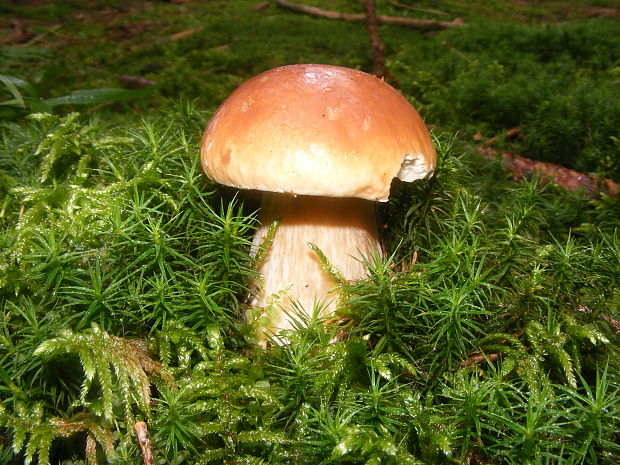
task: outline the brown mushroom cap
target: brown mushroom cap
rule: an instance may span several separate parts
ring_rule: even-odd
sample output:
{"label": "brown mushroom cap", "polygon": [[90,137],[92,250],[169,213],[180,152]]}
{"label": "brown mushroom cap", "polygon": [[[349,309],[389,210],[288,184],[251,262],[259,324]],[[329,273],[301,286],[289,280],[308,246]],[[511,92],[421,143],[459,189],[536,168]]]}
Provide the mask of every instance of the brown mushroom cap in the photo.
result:
{"label": "brown mushroom cap", "polygon": [[383,201],[388,199],[391,182],[394,177],[409,181],[426,177],[435,170],[436,154],[427,129],[417,112],[401,94],[382,80],[360,71],[329,65],[304,64],[285,66],[266,71],[245,82],[230,95],[213,116],[203,135],[201,151],[202,166],[208,176],[219,183],[239,188],[304,195],[351,197]]}

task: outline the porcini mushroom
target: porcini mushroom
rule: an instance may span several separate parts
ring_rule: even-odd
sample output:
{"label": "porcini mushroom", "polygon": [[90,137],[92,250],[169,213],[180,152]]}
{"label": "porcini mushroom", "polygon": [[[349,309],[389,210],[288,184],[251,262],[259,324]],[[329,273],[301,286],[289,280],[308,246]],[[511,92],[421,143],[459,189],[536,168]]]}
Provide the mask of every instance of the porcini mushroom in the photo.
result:
{"label": "porcini mushroom", "polygon": [[[380,248],[374,201],[388,201],[392,178],[411,181],[429,176],[435,169],[436,153],[427,129],[417,112],[401,94],[382,80],[357,70],[327,65],[304,64],[279,67],[259,74],[238,87],[215,112],[202,137],[201,158],[203,169],[210,178],[224,185],[264,191],[259,219],[261,223],[253,242],[260,246],[272,221],[280,220],[266,256],[259,266],[260,288],[250,305],[265,308],[274,294],[280,296],[280,306],[294,301],[309,313],[316,303],[323,303],[324,313],[335,309],[335,283],[323,269],[316,253],[308,244],[315,244],[345,279],[354,280],[365,277],[368,272],[362,259]],[[293,327],[285,311],[281,311],[264,330],[276,332]]]}

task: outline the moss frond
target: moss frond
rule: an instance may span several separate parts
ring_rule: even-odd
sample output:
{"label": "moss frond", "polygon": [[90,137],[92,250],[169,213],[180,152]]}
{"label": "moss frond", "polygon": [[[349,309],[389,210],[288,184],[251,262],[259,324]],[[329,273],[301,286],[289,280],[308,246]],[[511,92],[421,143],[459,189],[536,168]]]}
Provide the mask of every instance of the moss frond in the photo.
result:
{"label": "moss frond", "polygon": [[96,379],[99,383],[103,401],[102,415],[109,420],[113,420],[113,393],[118,389],[124,401],[126,422],[133,423],[134,417],[131,406],[135,405],[147,419],[150,415],[151,385],[149,374],[159,375],[162,371],[162,366],[151,358],[146,344],[140,340],[130,340],[110,335],[95,325],[90,329],[77,334],[67,329],[58,337],[45,342],[36,349],[35,354],[49,357],[65,353],[74,353],[78,355],[84,369],[85,377],[80,400],[85,405],[89,404],[88,396],[91,386]]}

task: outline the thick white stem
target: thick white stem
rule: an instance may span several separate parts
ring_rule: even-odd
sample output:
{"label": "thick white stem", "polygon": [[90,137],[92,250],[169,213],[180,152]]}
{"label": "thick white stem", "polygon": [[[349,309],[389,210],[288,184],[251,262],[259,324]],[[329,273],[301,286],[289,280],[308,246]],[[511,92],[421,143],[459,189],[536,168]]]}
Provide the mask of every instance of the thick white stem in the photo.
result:
{"label": "thick white stem", "polygon": [[[268,326],[263,331],[277,334],[280,330],[293,328],[283,309],[291,310],[291,303],[297,303],[310,316],[315,305],[321,305],[323,315],[332,313],[336,306],[338,295],[333,279],[324,271],[316,253],[307,244],[315,244],[346,280],[356,280],[367,276],[368,271],[362,259],[380,250],[374,203],[361,199],[287,195],[283,194],[266,193],[263,198],[260,216],[261,226],[254,238],[255,245],[261,245],[273,220],[281,219],[266,257],[259,265],[259,271],[262,277],[257,294],[251,303],[255,307],[264,308],[272,306]],[[281,308],[274,312],[273,303],[275,299]]]}

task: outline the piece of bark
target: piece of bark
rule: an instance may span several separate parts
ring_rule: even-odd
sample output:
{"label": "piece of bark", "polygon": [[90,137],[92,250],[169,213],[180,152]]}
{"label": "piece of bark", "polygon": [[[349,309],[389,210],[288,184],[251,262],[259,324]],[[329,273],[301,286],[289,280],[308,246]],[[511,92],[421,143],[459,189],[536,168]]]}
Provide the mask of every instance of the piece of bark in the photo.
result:
{"label": "piece of bark", "polygon": [[154,460],[150,446],[150,437],[148,432],[146,423],[141,421],[134,423],[134,430],[138,439],[141,450],[144,465],[154,465]]}
{"label": "piece of bark", "polygon": [[[275,0],[276,5],[283,8],[321,18],[357,22],[361,22],[366,21],[366,15],[325,10],[315,7],[294,3],[287,0]],[[451,21],[441,21],[395,17],[383,15],[378,15],[377,19],[380,24],[390,24],[397,25],[425,30],[434,30],[464,26],[465,24],[459,17]]]}
{"label": "piece of bark", "polygon": [[596,194],[603,193],[613,198],[617,198],[620,191],[620,186],[611,180],[594,175],[584,174],[556,164],[529,159],[506,151],[502,152],[487,146],[480,146],[476,148],[483,157],[499,160],[504,168],[512,174],[513,180],[530,179],[537,177],[543,182],[552,182],[570,191],[583,191],[590,194]]}

